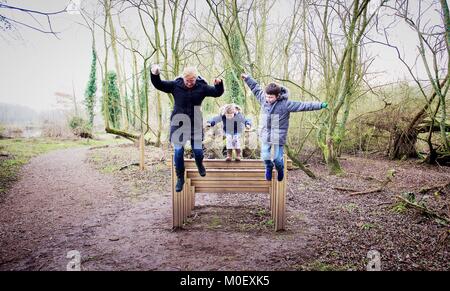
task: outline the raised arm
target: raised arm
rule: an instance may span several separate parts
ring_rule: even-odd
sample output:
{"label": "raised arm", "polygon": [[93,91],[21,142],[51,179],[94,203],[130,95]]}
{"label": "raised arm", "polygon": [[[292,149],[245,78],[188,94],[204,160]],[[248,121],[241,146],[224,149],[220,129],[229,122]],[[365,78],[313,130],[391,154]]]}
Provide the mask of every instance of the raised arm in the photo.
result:
{"label": "raised arm", "polygon": [[221,96],[224,92],[224,88],[223,81],[219,79],[215,79],[214,82],[214,86],[206,85],[205,88],[205,96],[215,97],[216,98]]}
{"label": "raised arm", "polygon": [[215,126],[218,123],[222,122],[222,116],[220,115],[216,115],[218,116],[215,116],[208,120],[208,122],[211,126]]}
{"label": "raised arm", "polygon": [[324,109],[322,108],[326,108],[326,103],[318,102],[304,102],[292,101],[288,100],[286,106],[287,104],[287,109],[290,113],[291,112],[310,111]]}
{"label": "raised arm", "polygon": [[241,77],[245,82],[252,92],[260,104],[263,104],[265,101],[265,94],[261,87],[257,82],[257,81],[252,78],[251,76],[244,74],[242,74]]}
{"label": "raised arm", "polygon": [[160,70],[158,65],[153,65],[151,71],[151,81],[154,87],[158,90],[162,91],[166,93],[172,93],[175,85],[175,81],[162,81],[160,77]]}

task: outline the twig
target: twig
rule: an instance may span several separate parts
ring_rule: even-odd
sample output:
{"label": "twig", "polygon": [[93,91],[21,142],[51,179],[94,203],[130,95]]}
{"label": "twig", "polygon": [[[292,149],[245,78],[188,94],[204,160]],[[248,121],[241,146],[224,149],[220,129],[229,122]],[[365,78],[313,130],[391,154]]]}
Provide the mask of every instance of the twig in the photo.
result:
{"label": "twig", "polygon": [[380,187],[372,190],[357,192],[349,194],[350,196],[363,195],[372,193],[381,192],[384,188],[385,187]]}
{"label": "twig", "polygon": [[376,181],[380,183],[385,183],[385,181],[383,181],[377,178],[370,176],[366,176],[351,172],[347,172],[350,174],[351,174],[361,177],[366,180],[372,180]]}
{"label": "twig", "polygon": [[448,182],[446,183],[441,185],[433,186],[425,188],[420,189],[419,192],[419,193],[423,194],[427,192],[435,189],[439,189],[439,191],[443,190],[445,188],[450,185],[450,182]]}
{"label": "twig", "polygon": [[127,165],[120,168],[119,171],[121,171],[128,168],[132,166],[139,166],[139,163],[133,163],[128,165]]}
{"label": "twig", "polygon": [[416,204],[418,203],[413,203],[403,197],[399,195],[395,196],[408,206],[412,207],[421,211],[431,216],[439,219],[444,221],[448,224],[450,224],[450,220],[448,218],[441,216],[438,214],[432,211],[426,207]]}
{"label": "twig", "polygon": [[358,192],[358,191],[353,189],[340,187],[333,187],[332,189],[338,190],[339,191],[354,192]]}
{"label": "twig", "polygon": [[[150,163],[144,165],[146,166],[152,166],[160,163],[165,161],[165,157],[163,157],[157,161]],[[138,166],[141,164],[137,162],[136,163],[132,163],[128,165],[124,166],[119,169],[119,171],[121,171],[128,168],[132,166]]]}

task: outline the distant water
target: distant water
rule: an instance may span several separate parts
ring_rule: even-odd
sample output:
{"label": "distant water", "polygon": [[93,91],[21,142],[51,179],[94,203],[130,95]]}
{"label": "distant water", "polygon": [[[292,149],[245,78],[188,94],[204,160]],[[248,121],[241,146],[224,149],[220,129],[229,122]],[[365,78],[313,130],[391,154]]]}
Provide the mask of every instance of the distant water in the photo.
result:
{"label": "distant water", "polygon": [[26,138],[32,138],[41,137],[42,133],[42,129],[37,127],[25,127],[22,131],[21,137]]}
{"label": "distant water", "polygon": [[41,137],[42,133],[42,128],[37,126],[7,126],[2,133],[3,137],[16,138],[34,138]]}

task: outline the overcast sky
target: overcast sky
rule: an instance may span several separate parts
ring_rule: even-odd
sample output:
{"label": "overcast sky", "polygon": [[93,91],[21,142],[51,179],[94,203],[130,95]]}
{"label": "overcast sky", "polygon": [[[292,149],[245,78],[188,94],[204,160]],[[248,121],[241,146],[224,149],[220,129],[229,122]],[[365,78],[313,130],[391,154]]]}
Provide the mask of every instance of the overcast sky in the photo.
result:
{"label": "overcast sky", "polygon": [[[58,39],[51,35],[42,33],[23,27],[14,33],[1,30],[0,47],[0,102],[10,103],[28,106],[39,111],[56,108],[56,99],[55,92],[72,93],[72,87],[80,100],[83,96],[89,74],[91,58],[91,36],[89,31],[78,23],[83,22],[81,15],[64,14],[52,17],[52,24],[55,31],[61,32]],[[394,80],[405,77],[405,71],[393,51],[385,48],[372,46],[373,54],[377,56],[373,69],[377,71],[386,71],[385,80]],[[65,0],[8,0],[7,4],[43,11],[57,11],[63,9],[69,1]],[[404,25],[400,25],[396,30],[397,43],[401,43],[405,50],[415,51],[416,36]],[[8,14],[13,15],[19,19],[23,19],[23,13]],[[30,17],[25,19],[30,23]]]}

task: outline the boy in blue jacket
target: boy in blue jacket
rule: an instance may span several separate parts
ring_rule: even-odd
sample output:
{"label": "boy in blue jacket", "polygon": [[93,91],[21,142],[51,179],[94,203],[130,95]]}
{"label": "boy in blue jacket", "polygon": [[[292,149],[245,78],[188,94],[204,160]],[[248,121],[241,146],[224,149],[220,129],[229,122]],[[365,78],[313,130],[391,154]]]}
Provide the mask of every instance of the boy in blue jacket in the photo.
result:
{"label": "boy in blue jacket", "polygon": [[[288,90],[284,87],[271,83],[263,90],[257,82],[247,74],[242,74],[241,77],[252,91],[261,106],[260,126],[261,152],[261,157],[264,161],[266,170],[265,173],[266,180],[270,181],[272,178],[272,171],[275,164],[277,172],[277,180],[282,181],[284,177],[284,163],[283,159],[284,151],[283,149],[285,144],[288,131],[290,114],[292,112],[308,111],[324,109],[328,107],[327,102],[298,102],[288,100]],[[274,158],[272,162],[271,158],[271,152],[272,146],[274,149]]]}
{"label": "boy in blue jacket", "polygon": [[241,152],[240,136],[244,129],[244,127],[249,128],[251,127],[251,123],[250,119],[246,119],[241,112],[241,108],[235,104],[227,104],[222,107],[220,111],[220,115],[216,116],[212,118],[208,121],[207,126],[213,126],[218,123],[222,122],[223,126],[223,130],[225,134],[226,138],[226,142],[227,154],[226,161],[229,162],[232,160],[232,154],[234,149],[236,152],[236,161],[240,161],[242,157],[241,156]]}

